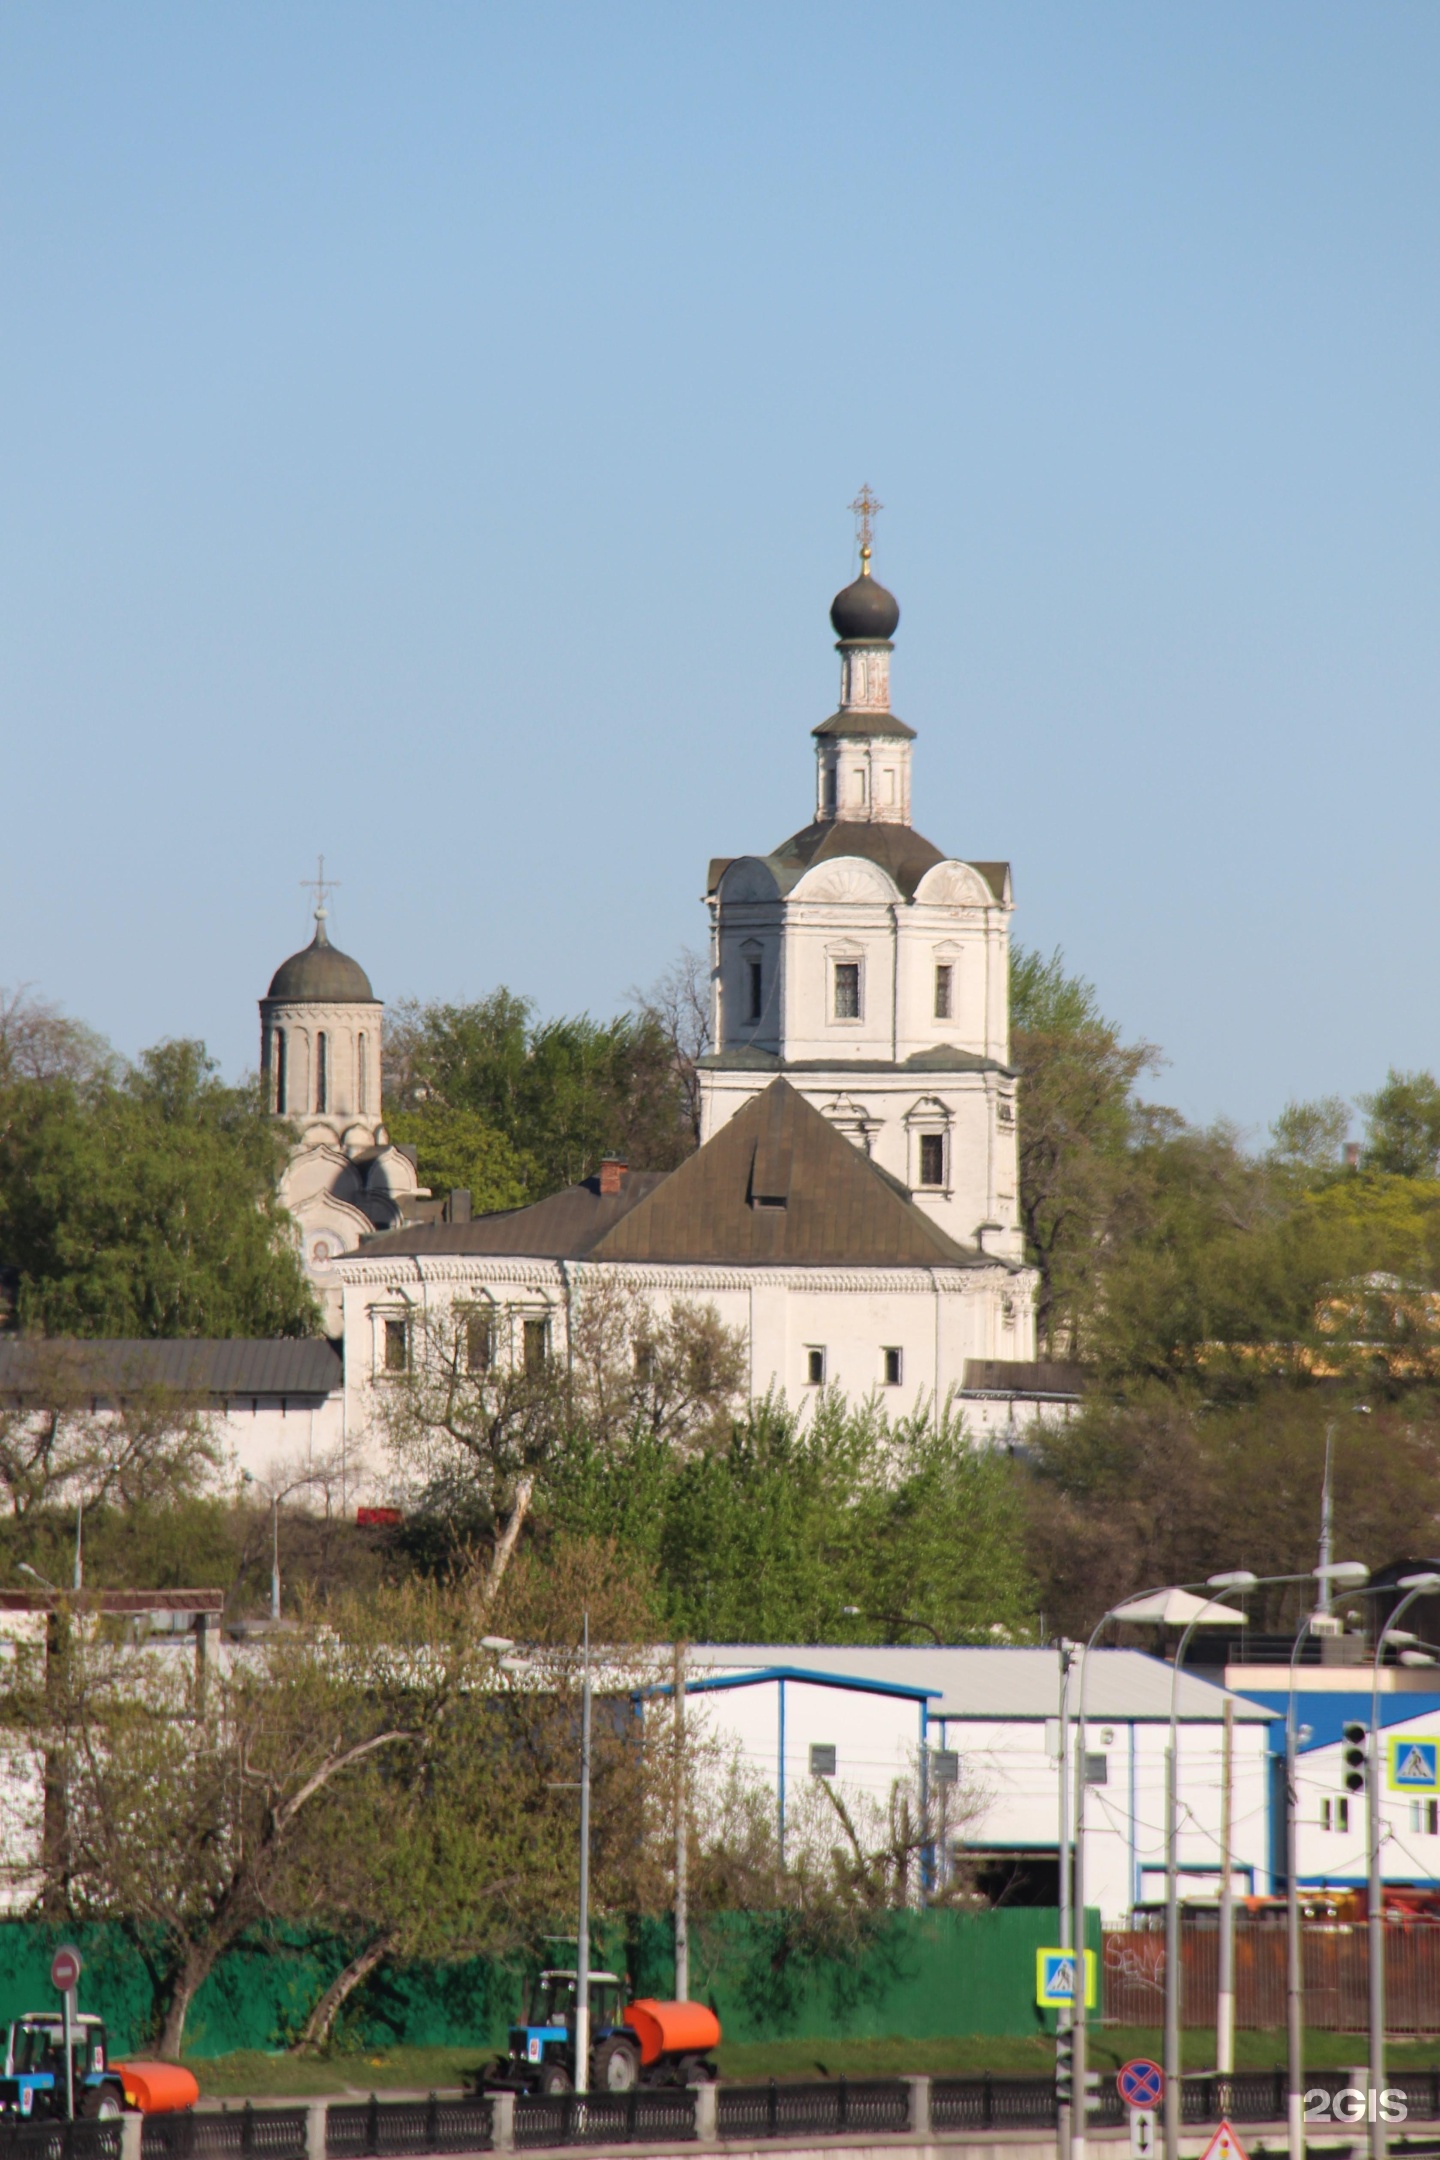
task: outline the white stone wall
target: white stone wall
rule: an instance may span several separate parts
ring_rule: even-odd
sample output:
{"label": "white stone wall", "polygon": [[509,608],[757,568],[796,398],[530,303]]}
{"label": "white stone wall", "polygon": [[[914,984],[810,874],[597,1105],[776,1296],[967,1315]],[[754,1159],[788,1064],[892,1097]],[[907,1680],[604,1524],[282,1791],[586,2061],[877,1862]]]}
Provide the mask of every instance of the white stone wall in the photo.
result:
{"label": "white stone wall", "polygon": [[[824,1352],[825,1382],[857,1401],[876,1393],[893,1417],[960,1391],[967,1359],[1013,1357],[1032,1291],[1030,1279],[1003,1269],[876,1269],[612,1267],[466,1255],[368,1256],[362,1253],[340,1259],[333,1269],[344,1326],[345,1433],[378,1475],[383,1464],[377,1391],[385,1389],[386,1320],[418,1328],[445,1317],[456,1301],[491,1300],[497,1310],[497,1341],[518,1356],[524,1318],[548,1318],[552,1354],[564,1355],[570,1297],[607,1276],[638,1287],[661,1309],[678,1300],[714,1305],[725,1324],[743,1330],[749,1347],[748,1393],[758,1398],[774,1387],[796,1405],[814,1396],[808,1361],[813,1348]],[[960,1407],[978,1436],[1007,1432],[1041,1410],[992,1400]],[[885,1384],[885,1350],[901,1353],[901,1381]]]}
{"label": "white stone wall", "polygon": [[[782,897],[769,866],[761,858],[741,858],[724,873],[715,899],[713,1036],[721,1053],[754,1048],[781,1059],[790,1082],[914,1194],[916,1201],[959,1243],[974,1244],[981,1224],[999,1226],[985,1235],[985,1250],[1020,1259],[1016,1082],[1006,1071],[916,1070],[905,1061],[931,1050],[950,1050],[1003,1067],[1008,1059],[1008,912],[979,872],[958,860],[939,863],[923,878],[911,903],[878,866],[855,856],[822,861]],[[718,1068],[702,1074],[702,1139],[710,1138],[771,1077],[764,1069]],[[860,1012],[853,1018],[836,1015],[836,967],[859,966]],[[944,1138],[944,1176],[938,1188],[921,1183],[921,1135],[928,1132]],[[1033,1356],[1033,1320],[1028,1315],[1011,1349],[995,1355]],[[950,1014],[937,1016],[937,972],[949,968]],[[761,967],[761,1017],[751,1020],[751,966]]]}

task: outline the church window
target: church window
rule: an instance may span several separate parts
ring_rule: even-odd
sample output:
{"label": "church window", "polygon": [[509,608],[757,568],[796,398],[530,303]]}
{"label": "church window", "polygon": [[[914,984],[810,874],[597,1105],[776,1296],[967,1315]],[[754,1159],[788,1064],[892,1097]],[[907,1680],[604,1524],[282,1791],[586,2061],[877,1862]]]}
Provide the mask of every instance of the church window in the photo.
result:
{"label": "church window", "polygon": [[278,1113],[283,1114],[287,1106],[287,1048],[286,1035],[284,1029],[276,1029],[273,1038],[273,1050],[275,1089],[274,1109]]}
{"label": "church window", "polygon": [[328,1036],[322,1031],[316,1038],[316,1076],[315,1109],[321,1114],[328,1110]]}
{"label": "church window", "polygon": [[837,769],[833,761],[824,768],[824,805],[826,810],[833,814],[837,806]]}
{"label": "church window", "polygon": [[864,806],[867,799],[867,784],[865,768],[861,767],[856,769],[854,777],[855,782],[854,791],[854,797],[857,804]]}
{"label": "church window", "polygon": [[884,802],[888,805],[894,805],[896,801],[896,775],[894,769],[887,768],[883,770]]}
{"label": "church window", "polygon": [[525,1372],[535,1374],[543,1371],[549,1356],[549,1321],[544,1318],[529,1318],[523,1322],[523,1359]]}
{"label": "church window", "polygon": [[386,1318],[383,1327],[383,1363],[385,1372],[393,1374],[406,1372],[409,1362],[409,1339],[408,1322],[402,1318]]}
{"label": "church window", "polygon": [[357,1037],[357,1079],[356,1084],[357,1108],[362,1114],[367,1108],[367,1087],[366,1083],[367,1036],[362,1032]]}
{"label": "church window", "polygon": [[807,1384],[813,1386],[823,1386],[826,1378],[826,1349],[822,1346],[809,1346],[806,1351],[807,1369]]}
{"label": "church window", "polygon": [[759,1022],[762,1012],[762,962],[756,958],[747,961],[747,1020],[751,1023]]}
{"label": "church window", "polygon": [[903,1365],[902,1350],[894,1345],[883,1348],[884,1383],[888,1386],[899,1386],[902,1381]]}
{"label": "church window", "polygon": [[467,1313],[465,1321],[465,1343],[467,1368],[472,1373],[483,1373],[490,1369],[493,1357],[493,1331],[491,1314],[487,1311]]}
{"label": "church window", "polygon": [[945,1181],[945,1136],[940,1133],[925,1133],[920,1136],[920,1186],[941,1187]]}
{"label": "church window", "polygon": [[860,964],[855,961],[841,961],[834,964],[834,1014],[837,1019],[857,1019],[861,1017],[860,989]]}
{"label": "church window", "polygon": [[953,965],[949,964],[937,964],[935,971],[934,1017],[949,1020],[952,1016]]}

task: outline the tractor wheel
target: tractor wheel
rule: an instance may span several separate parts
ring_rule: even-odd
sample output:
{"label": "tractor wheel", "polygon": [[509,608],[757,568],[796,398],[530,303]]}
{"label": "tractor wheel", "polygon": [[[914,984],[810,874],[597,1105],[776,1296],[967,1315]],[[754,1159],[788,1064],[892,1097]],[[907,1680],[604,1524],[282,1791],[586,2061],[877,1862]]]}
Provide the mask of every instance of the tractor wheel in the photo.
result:
{"label": "tractor wheel", "polygon": [[545,2096],[555,2096],[567,2094],[572,2090],[572,2080],[566,2067],[561,2062],[547,2062],[539,2071],[538,2092]]}
{"label": "tractor wheel", "polygon": [[119,2118],[124,2112],[123,2095],[110,2085],[104,2084],[86,2091],[78,2113],[85,2119],[111,2120]]}
{"label": "tractor wheel", "polygon": [[634,2090],[639,2082],[640,2066],[639,2056],[633,2044],[619,2035],[611,2035],[597,2048],[593,2057],[594,2071],[593,2084],[598,2091],[614,2094],[626,2094]]}

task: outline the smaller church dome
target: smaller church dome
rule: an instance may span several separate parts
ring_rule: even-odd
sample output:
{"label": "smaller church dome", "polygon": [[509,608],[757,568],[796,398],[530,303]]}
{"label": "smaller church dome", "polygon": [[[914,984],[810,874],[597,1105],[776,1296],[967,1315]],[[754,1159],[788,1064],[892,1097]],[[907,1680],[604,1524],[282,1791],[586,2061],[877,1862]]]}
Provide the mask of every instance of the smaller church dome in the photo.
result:
{"label": "smaller church dome", "polygon": [[269,986],[268,997],[273,1000],[322,1004],[376,1003],[370,981],[359,963],[329,944],[323,909],[316,913],[316,933],[309,946],[285,960],[277,970]]}
{"label": "smaller church dome", "polygon": [[859,577],[835,596],[830,609],[831,621],[838,638],[845,640],[880,641],[892,638],[900,618],[900,607],[893,595],[873,578],[869,569],[869,551],[862,549],[862,569]]}

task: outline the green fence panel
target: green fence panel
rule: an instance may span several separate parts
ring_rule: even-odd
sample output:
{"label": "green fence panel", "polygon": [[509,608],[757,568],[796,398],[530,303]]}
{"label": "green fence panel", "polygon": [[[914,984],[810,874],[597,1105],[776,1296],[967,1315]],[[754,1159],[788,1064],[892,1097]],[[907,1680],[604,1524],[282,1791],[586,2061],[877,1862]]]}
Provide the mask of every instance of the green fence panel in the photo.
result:
{"label": "green fence panel", "polygon": [[[1058,1941],[1058,1913],[1040,1907],[970,1913],[893,1911],[839,1930],[791,1915],[729,1914],[696,1921],[692,1927],[691,1993],[715,2004],[729,2040],[1029,2035],[1053,2029],[1054,2018],[1035,2006],[1036,1952]],[[539,1958],[382,1965],[354,1995],[335,2034],[338,2045],[376,2048],[399,2045],[474,2047],[478,2060],[502,2046]],[[272,1928],[254,1931],[224,1955],[198,1992],[187,2021],[185,2052],[198,2057],[285,2049],[296,2042],[311,2011],[354,1948],[314,1930]],[[57,1943],[72,1939],[83,1952],[80,2007],[104,2015],[115,2051],[132,2054],[153,2045],[159,2021],[155,1980],[137,1941],[118,1925],[57,1928],[30,1922],[0,1922],[0,2021],[57,2003],[47,1972]],[[674,1989],[673,1929],[668,1916],[601,1923],[595,1935],[595,1964],[629,1975],[633,1994],[669,1997]],[[1099,1957],[1099,1915],[1087,1915],[1087,1939]],[[550,1944],[546,1961],[570,1963],[574,1950]]]}

